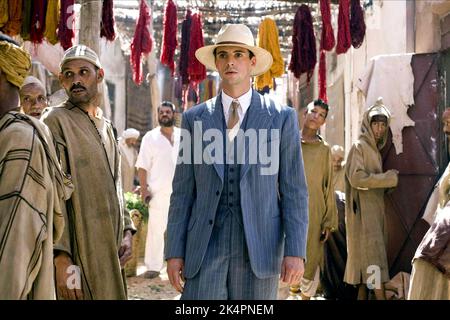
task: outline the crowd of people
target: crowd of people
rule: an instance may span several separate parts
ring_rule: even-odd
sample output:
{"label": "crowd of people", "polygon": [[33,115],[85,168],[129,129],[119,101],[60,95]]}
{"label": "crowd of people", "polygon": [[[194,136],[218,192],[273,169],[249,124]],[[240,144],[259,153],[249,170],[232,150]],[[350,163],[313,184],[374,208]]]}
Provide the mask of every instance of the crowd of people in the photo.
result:
{"label": "crowd of people", "polygon": [[[166,262],[168,278],[183,300],[212,299],[276,299],[279,280],[289,284],[291,299],[308,300],[316,295],[320,287],[326,243],[346,224],[346,262],[341,281],[357,288],[357,299],[367,299],[370,288],[376,299],[386,299],[384,285],[389,281],[384,196],[398,185],[399,171],[383,169],[380,152],[387,140],[391,115],[381,98],[363,114],[360,135],[350,148],[346,161],[342,146],[331,146],[319,135],[331,106],[317,98],[304,109],[301,129],[295,108],[281,105],[267,95],[262,95],[252,88],[252,78],[267,71],[272,65],[272,54],[257,46],[249,28],[241,24],[229,24],[221,29],[214,44],[196,50],[196,58],[209,69],[220,73],[222,91],[215,97],[182,113],[181,128],[175,127],[175,105],[167,100],[158,105],[158,126],[144,135],[138,153],[136,147],[141,132],[132,128],[127,128],[119,138],[112,122],[104,117],[100,104],[98,86],[104,79],[104,71],[96,53],[87,46],[77,45],[68,49],[61,60],[59,80],[68,97],[60,106],[48,107],[45,87],[37,78],[30,76],[31,58],[13,39],[0,35],[0,267],[1,299],[128,299],[124,267],[132,255],[132,238],[136,229],[125,206],[124,192],[137,192],[150,209],[145,253],[146,279],[158,277]],[[450,206],[449,202],[450,172],[449,166],[436,187],[430,228],[414,254],[409,299],[450,299]],[[345,224],[338,214],[338,199],[345,199]],[[444,113],[444,131],[450,133],[450,113]],[[378,271],[375,281],[372,276],[373,265]]]}

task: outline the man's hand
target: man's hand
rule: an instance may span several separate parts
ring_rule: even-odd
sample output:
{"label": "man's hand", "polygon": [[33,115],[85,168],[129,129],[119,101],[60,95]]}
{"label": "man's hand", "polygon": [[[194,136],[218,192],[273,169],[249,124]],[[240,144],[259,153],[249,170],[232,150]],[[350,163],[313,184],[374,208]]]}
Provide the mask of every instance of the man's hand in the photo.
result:
{"label": "man's hand", "polygon": [[152,196],[151,192],[146,188],[142,188],[140,189],[141,197],[142,201],[147,204],[149,204],[150,200],[151,200]]}
{"label": "man's hand", "polygon": [[132,255],[132,234],[130,230],[125,230],[124,235],[121,246],[118,253],[121,267],[123,268],[127,262],[131,259]]}
{"label": "man's hand", "polygon": [[330,235],[331,232],[329,228],[325,228],[325,230],[323,230],[321,234],[320,241],[321,243],[325,243],[328,239]]}
{"label": "man's hand", "polygon": [[56,286],[58,296],[66,300],[80,300],[85,299],[81,288],[81,276],[79,273],[79,268],[74,265],[70,257],[67,253],[60,251],[54,259],[55,270]]}
{"label": "man's hand", "polygon": [[298,284],[303,276],[304,272],[304,262],[302,258],[298,257],[289,256],[285,256],[282,262],[280,279],[284,282],[290,285]]}
{"label": "man's hand", "polygon": [[184,259],[178,258],[172,258],[167,260],[167,271],[169,279],[171,284],[178,292],[182,293],[183,291],[183,286],[181,282],[185,280],[182,274],[184,267]]}

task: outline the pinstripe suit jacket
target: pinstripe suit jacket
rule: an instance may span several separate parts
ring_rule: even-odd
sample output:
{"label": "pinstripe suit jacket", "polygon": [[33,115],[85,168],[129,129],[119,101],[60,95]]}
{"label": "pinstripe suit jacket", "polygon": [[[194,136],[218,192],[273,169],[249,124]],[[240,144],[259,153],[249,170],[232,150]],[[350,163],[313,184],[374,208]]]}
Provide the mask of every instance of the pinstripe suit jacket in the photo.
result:
{"label": "pinstripe suit jacket", "polygon": [[[265,278],[280,274],[282,255],[305,257],[308,219],[308,197],[300,143],[300,133],[295,109],[280,106],[253,90],[251,105],[247,112],[247,129],[279,129],[279,141],[271,141],[271,134],[266,138],[268,143],[279,143],[279,167],[273,175],[262,175],[260,169],[264,166],[258,161],[257,165],[248,163],[248,142],[245,147],[246,161],[241,165],[240,182],[241,204],[245,234],[251,266],[256,277]],[[192,164],[184,163],[177,164],[173,181],[173,191],[171,196],[167,230],[167,240],[165,248],[165,258],[184,258],[184,274],[186,278],[193,278],[200,268],[208,246],[223,186],[224,163],[206,164],[203,159],[201,164]],[[189,132],[191,137],[191,149],[195,150],[194,144],[202,146],[202,154],[206,145],[210,143],[194,137],[194,130],[202,129],[202,133],[209,129],[217,129],[224,132],[223,109],[220,95],[183,113],[181,126],[184,133]]]}

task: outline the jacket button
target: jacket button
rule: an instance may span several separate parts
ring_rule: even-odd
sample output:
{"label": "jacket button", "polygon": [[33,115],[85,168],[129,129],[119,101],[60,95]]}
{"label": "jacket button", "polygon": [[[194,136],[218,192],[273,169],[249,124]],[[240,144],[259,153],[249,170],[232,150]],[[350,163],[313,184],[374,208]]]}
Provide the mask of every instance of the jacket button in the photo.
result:
{"label": "jacket button", "polygon": [[234,182],[233,178],[232,180],[231,178],[229,181],[230,184],[233,184]]}
{"label": "jacket button", "polygon": [[234,193],[233,192],[229,192],[229,196],[233,196]]}
{"label": "jacket button", "polygon": [[216,191],[216,195],[219,196],[220,192],[218,191]]}
{"label": "jacket button", "polygon": [[234,169],[232,168],[231,167],[229,171],[232,173],[234,172]]}
{"label": "jacket button", "polygon": [[229,203],[229,207],[233,207],[233,203]]}
{"label": "jacket button", "polygon": [[209,224],[212,225],[213,224],[213,220],[209,220]]}

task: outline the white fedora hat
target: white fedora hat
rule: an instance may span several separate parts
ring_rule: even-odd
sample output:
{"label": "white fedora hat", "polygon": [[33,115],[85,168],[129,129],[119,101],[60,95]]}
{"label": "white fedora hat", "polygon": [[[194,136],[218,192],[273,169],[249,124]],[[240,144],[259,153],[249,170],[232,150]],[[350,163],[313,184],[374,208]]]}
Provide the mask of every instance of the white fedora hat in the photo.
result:
{"label": "white fedora hat", "polygon": [[235,46],[245,48],[252,52],[256,58],[256,64],[251,73],[252,76],[256,76],[265,73],[271,66],[273,62],[272,55],[267,51],[261,47],[255,46],[255,42],[251,31],[245,24],[227,24],[222,27],[217,36],[215,45],[204,46],[196,50],[195,55],[198,60],[206,67],[211,70],[217,71],[215,61],[214,50],[220,46]]}

